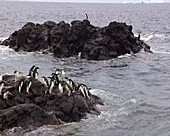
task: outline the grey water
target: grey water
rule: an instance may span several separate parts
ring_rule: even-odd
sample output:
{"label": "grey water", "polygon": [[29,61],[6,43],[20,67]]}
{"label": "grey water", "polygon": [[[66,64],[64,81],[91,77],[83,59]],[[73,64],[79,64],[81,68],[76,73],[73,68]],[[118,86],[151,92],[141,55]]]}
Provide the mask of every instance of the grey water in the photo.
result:
{"label": "grey water", "polygon": [[105,106],[98,106],[102,112],[100,116],[87,115],[87,119],[83,119],[79,122],[74,122],[59,126],[46,125],[39,128],[32,128],[25,130],[21,128],[13,128],[3,133],[2,135],[16,136],[45,136],[68,135],[86,136],[90,135],[95,136],[169,136],[170,134],[170,60],[170,4],[92,4],[58,3],[28,2],[10,2],[0,1],[0,38],[8,37],[11,33],[20,28],[27,22],[42,23],[48,20],[55,21],[55,22],[64,21],[69,23],[73,20],[84,20],[84,14],[87,13],[91,24],[102,27],[107,25],[112,21],[125,22],[128,24],[133,26],[133,31],[136,36],[141,32],[141,37],[151,48],[154,53],[152,54],[141,51],[141,52],[135,55],[125,55],[115,59],[104,61],[96,61],[78,60],[74,58],[61,59],[55,58],[50,54],[42,54],[39,52],[30,53],[22,52],[17,53],[7,47],[0,46],[0,74],[11,73],[18,69],[25,74],[27,74],[30,67],[34,64],[40,67],[40,75],[48,76],[57,68],[64,68],[67,75],[76,81],[84,83],[92,88],[91,92],[96,94],[104,100]]}

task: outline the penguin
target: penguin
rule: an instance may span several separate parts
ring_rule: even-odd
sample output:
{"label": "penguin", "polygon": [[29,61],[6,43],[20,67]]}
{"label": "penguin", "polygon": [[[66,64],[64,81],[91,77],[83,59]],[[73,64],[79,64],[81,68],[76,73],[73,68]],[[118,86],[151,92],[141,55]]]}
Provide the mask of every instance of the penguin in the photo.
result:
{"label": "penguin", "polygon": [[62,82],[58,83],[58,90],[61,94],[62,93],[64,92],[63,87],[61,83]]}
{"label": "penguin", "polygon": [[59,69],[56,69],[55,71],[55,75],[56,73],[58,76],[59,72]]}
{"label": "penguin", "polygon": [[90,99],[90,93],[87,87],[84,87],[84,91],[87,98]]}
{"label": "penguin", "polygon": [[27,76],[30,77],[32,76],[32,73],[36,66],[34,65],[30,68],[29,73]]}
{"label": "penguin", "polygon": [[8,96],[13,94],[8,91],[4,93],[3,94],[3,99],[8,99]]}
{"label": "penguin", "polygon": [[75,85],[75,84],[71,79],[67,79],[66,82],[68,86],[71,91],[71,93],[75,93],[76,88]]}
{"label": "penguin", "polygon": [[82,85],[80,85],[78,89],[79,90],[81,95],[85,98],[86,96]]}
{"label": "penguin", "polygon": [[140,32],[137,38],[139,41],[140,39]]}
{"label": "penguin", "polygon": [[81,59],[81,54],[83,53],[79,52],[76,58],[79,59]]}
{"label": "penguin", "polygon": [[90,94],[89,90],[87,86],[83,84],[80,84],[78,88],[78,89],[84,98],[86,98],[90,99]]}
{"label": "penguin", "polygon": [[51,80],[50,83],[49,89],[49,93],[52,94],[52,91],[55,85],[55,81],[53,80]]}
{"label": "penguin", "polygon": [[23,83],[22,79],[19,84],[18,91],[20,93],[23,86],[24,81]]}
{"label": "penguin", "polygon": [[88,20],[88,15],[85,13],[86,20]]}
{"label": "penguin", "polygon": [[79,83],[72,81],[75,92],[78,88],[79,86]]}
{"label": "penguin", "polygon": [[37,79],[38,74],[39,74],[37,70],[39,69],[39,67],[35,67],[32,72],[31,74],[31,78],[32,77],[36,79]]}
{"label": "penguin", "polygon": [[63,92],[67,94],[69,97],[71,95],[71,91],[68,86],[68,85],[65,81],[61,81],[63,82],[61,83],[63,87]]}
{"label": "penguin", "polygon": [[19,72],[17,69],[15,72],[14,70],[15,78],[15,82],[19,81],[19,80],[21,77],[22,72]]}
{"label": "penguin", "polygon": [[33,82],[29,81],[27,86],[26,87],[26,92],[29,93],[31,93],[29,91],[32,84],[32,83]]}
{"label": "penguin", "polygon": [[0,81],[4,80],[3,79],[1,75],[0,76]]}
{"label": "penguin", "polygon": [[44,76],[42,76],[43,82],[46,87],[49,87],[49,83],[47,78]]}
{"label": "penguin", "polygon": [[58,75],[60,70],[58,69],[56,69],[54,73],[50,74],[53,75]]}
{"label": "penguin", "polygon": [[4,83],[2,81],[0,84],[0,94],[2,97],[2,91],[4,87]]}
{"label": "penguin", "polygon": [[60,74],[52,73],[51,76],[53,77],[48,77],[52,80],[55,80],[58,84],[60,82],[59,75]]}
{"label": "penguin", "polygon": [[64,81],[65,79],[65,71],[63,70],[61,70],[60,75],[61,81]]}

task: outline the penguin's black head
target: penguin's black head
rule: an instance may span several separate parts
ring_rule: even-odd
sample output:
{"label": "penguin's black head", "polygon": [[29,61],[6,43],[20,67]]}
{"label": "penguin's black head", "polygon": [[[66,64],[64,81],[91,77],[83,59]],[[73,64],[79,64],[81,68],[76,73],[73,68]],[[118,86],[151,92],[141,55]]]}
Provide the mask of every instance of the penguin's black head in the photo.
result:
{"label": "penguin's black head", "polygon": [[36,67],[35,70],[39,69],[39,67]]}
{"label": "penguin's black head", "polygon": [[59,74],[59,71],[61,70],[57,69],[55,70],[55,74]]}
{"label": "penguin's black head", "polygon": [[14,71],[14,75],[15,74],[19,71],[16,71],[18,70]]}

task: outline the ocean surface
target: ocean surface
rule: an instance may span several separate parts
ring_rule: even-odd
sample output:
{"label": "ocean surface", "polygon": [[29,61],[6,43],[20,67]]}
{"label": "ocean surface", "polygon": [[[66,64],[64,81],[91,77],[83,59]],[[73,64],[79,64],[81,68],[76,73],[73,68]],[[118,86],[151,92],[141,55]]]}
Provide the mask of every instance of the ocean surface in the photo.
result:
{"label": "ocean surface", "polygon": [[0,40],[8,37],[11,33],[20,28],[27,22],[42,23],[48,20],[55,21],[55,22],[64,21],[69,23],[73,20],[82,20],[85,18],[84,14],[87,13],[92,24],[98,26],[106,26],[112,21],[125,22],[128,24],[133,26],[133,31],[135,35],[141,34],[141,38],[149,45],[154,53],[152,54],[141,51],[141,52],[132,56],[128,55],[120,56],[119,58],[105,61],[96,61],[78,60],[74,58],[61,59],[55,58],[50,54],[43,54],[39,52],[30,53],[22,52],[17,53],[7,47],[0,46],[0,74],[12,73],[16,70],[20,70],[26,75],[31,66],[34,64],[40,67],[39,74],[42,75],[48,76],[57,68],[64,68],[67,75],[76,81],[84,83],[92,88],[91,92],[101,97],[104,101],[105,105],[99,107],[102,112],[100,116],[88,115],[87,118],[80,121],[59,126],[52,126],[48,125],[37,128],[32,128],[25,130],[21,128],[14,128],[7,131],[1,135],[16,136],[56,136],[60,135],[79,136],[170,136],[170,9],[170,4],[85,4],[63,3],[19,2],[8,2],[0,1]]}

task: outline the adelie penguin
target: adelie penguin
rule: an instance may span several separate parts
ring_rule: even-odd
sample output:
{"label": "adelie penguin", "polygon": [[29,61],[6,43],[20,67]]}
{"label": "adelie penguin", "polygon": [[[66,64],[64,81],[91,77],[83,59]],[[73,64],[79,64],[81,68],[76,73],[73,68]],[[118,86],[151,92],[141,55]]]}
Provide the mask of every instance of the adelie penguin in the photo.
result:
{"label": "adelie penguin", "polygon": [[65,71],[63,70],[61,70],[60,75],[61,81],[64,81],[66,76],[65,75]]}
{"label": "adelie penguin", "polygon": [[36,66],[34,65],[30,68],[29,73],[27,76],[30,77],[32,76],[32,73]]}
{"label": "adelie penguin", "polygon": [[86,98],[90,99],[90,94],[89,90],[87,86],[83,84],[80,84],[78,88],[78,92],[79,90],[80,92],[84,98]]}
{"label": "adelie penguin", "polygon": [[4,80],[3,79],[1,75],[0,76],[0,81]]}
{"label": "adelie penguin", "polygon": [[86,96],[84,91],[83,86],[79,86],[78,89],[78,90],[83,97],[85,98]]}
{"label": "adelie penguin", "polygon": [[21,92],[23,87],[24,81],[21,80],[19,83],[18,90],[19,94]]}
{"label": "adelie penguin", "polygon": [[59,75],[60,74],[53,73],[52,72],[51,77],[47,77],[50,78],[51,80],[55,80],[58,84],[60,82]]}
{"label": "adelie penguin", "polygon": [[64,81],[62,81],[61,86],[62,84],[63,92],[66,93],[69,97],[71,95],[71,91],[69,87],[68,88],[68,84]]}
{"label": "adelie penguin", "polygon": [[40,68],[38,67],[37,67],[33,70],[32,75],[32,77],[36,79],[37,79],[38,75],[39,74],[37,70]]}
{"label": "adelie penguin", "polygon": [[68,87],[71,91],[71,93],[74,93],[76,89],[75,83],[70,79],[66,78],[67,79],[66,82]]}
{"label": "adelie penguin", "polygon": [[29,93],[30,93],[30,88],[32,84],[32,81],[29,81],[27,86],[26,87],[26,92]]}
{"label": "adelie penguin", "polygon": [[15,72],[14,70],[15,77],[14,81],[15,79],[15,83],[16,82],[20,80],[22,73],[23,72],[19,72],[17,69]]}
{"label": "adelie penguin", "polygon": [[37,68],[34,64],[29,71],[29,72],[28,76],[27,74],[28,78],[31,77],[36,79],[38,75],[38,71],[36,71],[40,68],[38,66]]}
{"label": "adelie penguin", "polygon": [[61,83],[62,82],[58,83],[58,91],[61,93],[65,92],[63,91],[63,87]]}
{"label": "adelie penguin", "polygon": [[86,20],[88,20],[88,15],[86,13],[85,16]]}
{"label": "adelie penguin", "polygon": [[2,97],[2,91],[4,87],[4,83],[2,81],[0,84],[0,94]]}
{"label": "adelie penguin", "polygon": [[49,87],[50,86],[48,80],[45,76],[42,76],[43,82],[46,87]]}
{"label": "adelie penguin", "polygon": [[138,40],[140,40],[140,33],[138,36]]}
{"label": "adelie penguin", "polygon": [[9,95],[11,95],[13,94],[8,91],[2,94],[3,95],[3,99],[8,99]]}
{"label": "adelie penguin", "polygon": [[49,93],[52,94],[52,91],[55,85],[55,80],[51,80],[50,83],[49,89]]}

